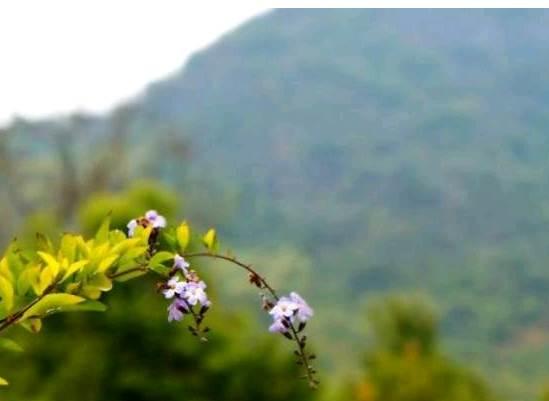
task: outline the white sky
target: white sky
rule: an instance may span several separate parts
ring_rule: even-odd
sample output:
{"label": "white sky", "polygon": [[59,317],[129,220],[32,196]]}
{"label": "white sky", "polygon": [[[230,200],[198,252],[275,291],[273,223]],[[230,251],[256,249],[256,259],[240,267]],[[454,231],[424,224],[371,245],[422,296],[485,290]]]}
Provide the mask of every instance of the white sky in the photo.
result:
{"label": "white sky", "polygon": [[195,6],[195,1],[133,0],[47,0],[0,0],[0,125],[5,124],[15,115],[34,118],[77,110],[104,112],[125,99],[138,93],[149,83],[179,69],[190,54],[214,41],[222,34],[265,10],[252,2],[228,2],[229,7],[220,2]]}

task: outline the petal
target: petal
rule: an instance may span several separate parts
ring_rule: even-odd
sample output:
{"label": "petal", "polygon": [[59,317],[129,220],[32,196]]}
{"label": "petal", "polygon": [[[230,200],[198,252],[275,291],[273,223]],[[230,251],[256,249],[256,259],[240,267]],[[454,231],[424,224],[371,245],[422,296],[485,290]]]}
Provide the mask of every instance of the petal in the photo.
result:
{"label": "petal", "polygon": [[148,220],[153,221],[159,216],[156,210],[150,210],[145,213],[145,218]]}
{"label": "petal", "polygon": [[166,227],[167,223],[166,219],[162,216],[158,215],[154,220],[152,220],[154,229],[155,228],[162,228]]}

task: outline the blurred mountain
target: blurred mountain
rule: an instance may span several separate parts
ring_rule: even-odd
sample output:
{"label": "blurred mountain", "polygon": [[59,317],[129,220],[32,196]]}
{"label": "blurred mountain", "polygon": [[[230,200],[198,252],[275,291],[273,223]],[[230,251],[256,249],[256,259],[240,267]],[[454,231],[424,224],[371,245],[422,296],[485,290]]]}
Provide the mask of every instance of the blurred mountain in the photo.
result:
{"label": "blurred mountain", "polygon": [[[179,73],[152,85],[126,109],[125,120],[132,174],[154,176],[174,185],[184,193],[188,212],[218,226],[235,249],[285,244],[304,252],[312,264],[310,295],[319,313],[318,331],[326,336],[343,365],[355,355],[348,343],[359,340],[358,322],[351,318],[369,297],[385,291],[417,289],[433,296],[439,307],[445,341],[458,357],[479,365],[498,383],[506,382],[500,392],[515,394],[540,385],[549,359],[549,268],[549,86],[547,40],[549,36],[549,11],[535,10],[278,10],[253,20],[193,57]],[[119,112],[109,118],[80,120],[86,151],[119,121]],[[54,123],[31,124],[19,122],[10,129],[18,133],[57,129]],[[178,145],[185,150],[168,159]],[[42,150],[34,140],[32,149]]]}

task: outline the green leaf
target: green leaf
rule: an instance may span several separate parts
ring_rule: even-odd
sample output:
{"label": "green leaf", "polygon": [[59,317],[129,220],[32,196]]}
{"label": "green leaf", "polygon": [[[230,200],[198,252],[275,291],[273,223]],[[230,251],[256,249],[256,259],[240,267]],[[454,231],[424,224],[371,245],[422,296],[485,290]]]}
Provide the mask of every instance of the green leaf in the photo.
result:
{"label": "green leaf", "polygon": [[54,294],[49,294],[45,296],[39,301],[25,312],[21,319],[24,320],[33,317],[41,317],[54,312],[58,309],[64,306],[77,304],[85,301],[85,298],[70,294],[58,293]]}
{"label": "green leaf", "polygon": [[167,276],[170,270],[171,269],[163,265],[163,262],[174,259],[174,254],[166,251],[156,253],[149,262],[148,268],[154,271],[162,276]]}
{"label": "green leaf", "polygon": [[186,221],[185,221],[177,228],[176,233],[177,240],[181,251],[183,252],[186,248],[188,245],[190,238],[190,229]]}
{"label": "green leaf", "polygon": [[215,251],[217,247],[217,237],[215,229],[211,228],[210,228],[202,238],[203,242],[207,249],[211,251]]}
{"label": "green leaf", "polygon": [[151,259],[149,263],[151,266],[156,265],[161,265],[163,262],[174,259],[174,254],[173,254],[169,252],[163,251],[155,254]]}
{"label": "green leaf", "polygon": [[162,276],[166,277],[168,276],[171,269],[163,265],[159,264],[155,265],[151,265],[149,266],[150,270],[151,270],[157,273]]}
{"label": "green leaf", "polygon": [[16,342],[10,339],[6,338],[0,338],[0,349],[3,349],[14,352],[23,352],[23,348]]}
{"label": "green leaf", "polygon": [[[161,237],[163,241],[164,241],[167,247],[165,248],[175,252],[178,250],[179,246],[177,240],[175,236],[175,230],[164,230],[161,234],[162,235]],[[173,231],[173,233],[168,232]]]}

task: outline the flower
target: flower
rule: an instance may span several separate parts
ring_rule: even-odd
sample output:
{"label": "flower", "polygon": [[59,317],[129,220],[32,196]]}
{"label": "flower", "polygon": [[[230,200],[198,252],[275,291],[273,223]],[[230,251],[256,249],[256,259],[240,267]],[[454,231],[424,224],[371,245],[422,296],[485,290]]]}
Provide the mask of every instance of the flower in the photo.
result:
{"label": "flower", "polygon": [[289,319],[293,317],[297,310],[299,309],[300,305],[287,297],[281,297],[273,308],[269,312],[275,321],[287,318]]}
{"label": "flower", "polygon": [[127,225],[128,231],[128,236],[133,237],[135,233],[135,229],[139,226],[146,228],[146,227],[151,226],[154,228],[162,228],[166,227],[167,222],[164,216],[159,215],[157,211],[153,210],[150,210],[145,213],[145,216],[129,221]]}
{"label": "flower", "polygon": [[187,283],[185,282],[181,282],[177,277],[173,277],[167,282],[166,286],[167,288],[163,290],[163,293],[166,299],[169,299],[174,297],[174,295],[178,294],[182,294],[185,290]]}
{"label": "flower", "polygon": [[145,217],[152,225],[153,228],[165,228],[167,223],[167,222],[164,216],[159,215],[156,210],[150,210],[146,212]]}
{"label": "flower", "polygon": [[299,307],[295,316],[299,322],[304,323],[308,321],[314,315],[314,311],[300,295],[293,291],[290,295],[290,299],[298,305]]}
{"label": "flower", "polygon": [[175,320],[175,321],[179,321],[183,318],[184,314],[188,312],[189,311],[185,301],[179,298],[177,298],[167,307],[168,313],[168,321],[171,322]]}
{"label": "flower", "polygon": [[276,318],[269,328],[269,331],[273,333],[284,333],[288,331],[287,327],[282,323],[282,320]]}
{"label": "flower", "polygon": [[177,253],[174,257],[174,263],[173,267],[176,269],[180,269],[184,274],[188,274],[188,268],[190,265],[183,257],[178,254]]}
{"label": "flower", "polygon": [[273,317],[273,322],[269,328],[270,332],[286,334],[290,325],[296,322],[300,323],[299,331],[304,327],[304,323],[308,321],[314,314],[313,310],[301,296],[295,292],[292,292],[287,298],[286,296],[279,298],[275,305],[274,305],[263,296],[263,305],[264,309],[269,310],[269,314]]}
{"label": "flower", "polygon": [[187,282],[184,290],[181,296],[186,300],[189,305],[193,306],[200,302],[201,305],[206,306],[210,306],[211,304],[207,297],[207,295],[205,291],[206,285],[203,281],[198,282]]}
{"label": "flower", "polygon": [[133,237],[136,227],[137,229],[138,224],[136,219],[132,219],[127,225],[128,231],[128,235],[129,237]]}

